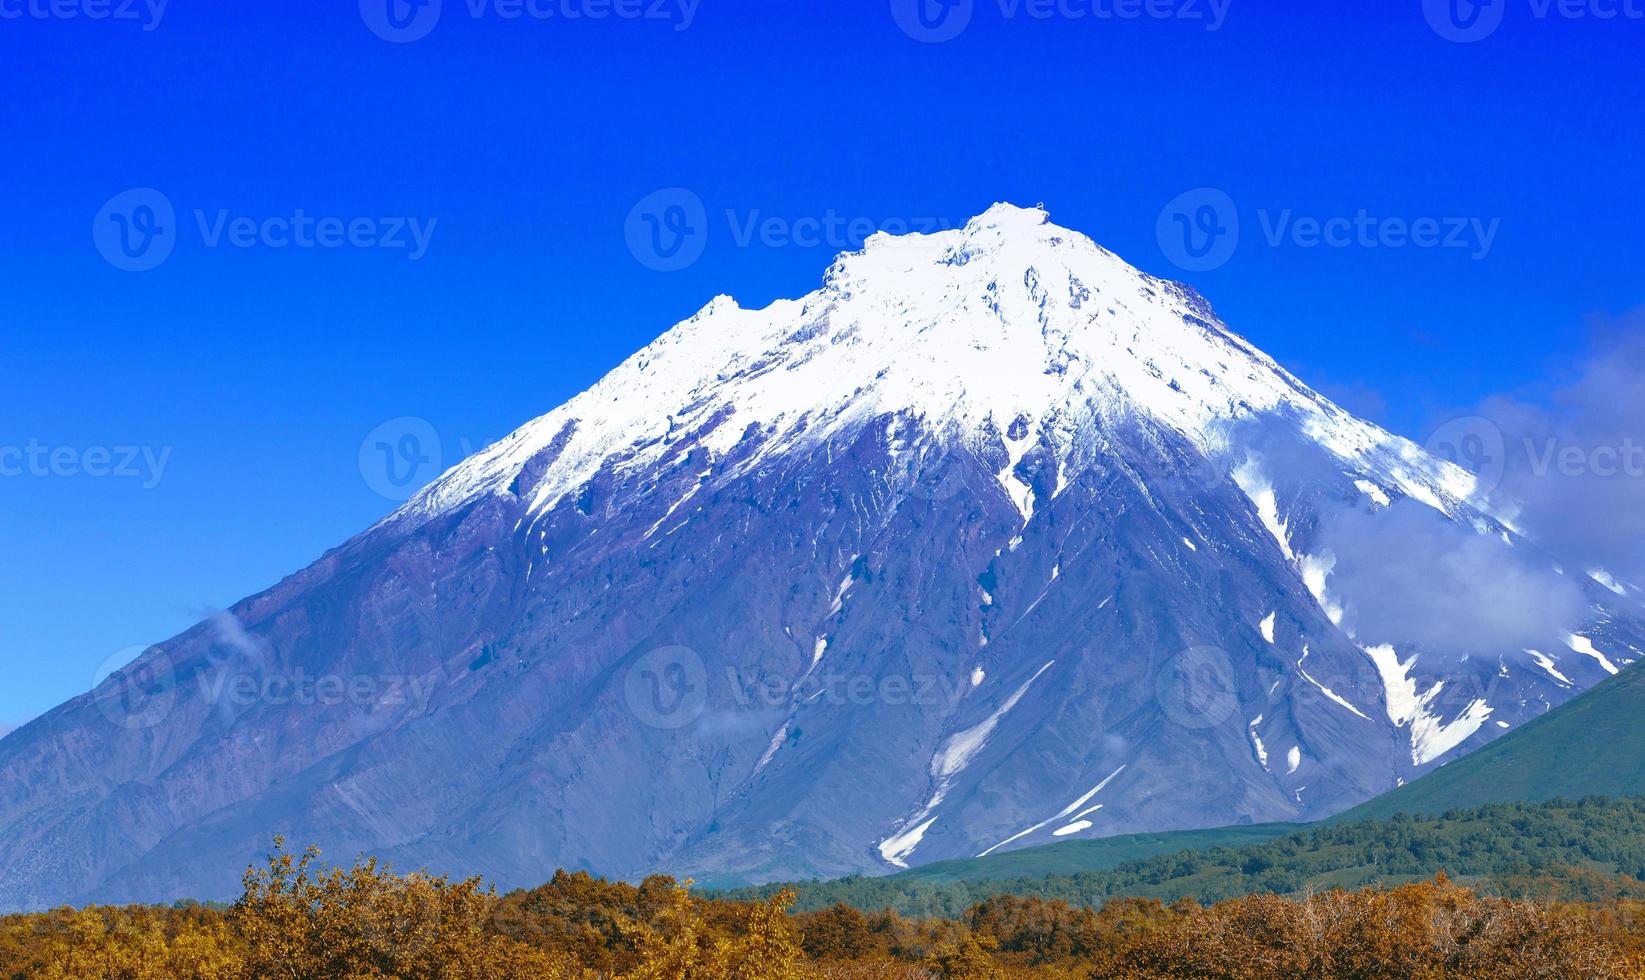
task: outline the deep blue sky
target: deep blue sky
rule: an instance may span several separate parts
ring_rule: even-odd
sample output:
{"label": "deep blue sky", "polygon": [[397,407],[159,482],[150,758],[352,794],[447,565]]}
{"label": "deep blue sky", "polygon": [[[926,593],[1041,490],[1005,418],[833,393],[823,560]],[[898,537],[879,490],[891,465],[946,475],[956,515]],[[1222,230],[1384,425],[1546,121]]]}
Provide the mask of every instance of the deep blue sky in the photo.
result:
{"label": "deep blue sky", "polygon": [[[671,0],[671,20],[563,17],[602,0],[553,0],[554,17],[510,19],[451,0],[426,38],[396,45],[373,35],[355,2],[250,4],[171,0],[159,22],[52,17],[43,0],[0,0],[0,56],[7,77],[0,104],[0,446],[69,450],[71,472],[0,476],[0,728],[88,688],[99,664],[128,646],[158,641],[303,565],[393,509],[360,472],[360,443],[380,422],[415,415],[439,433],[446,463],[558,404],[720,291],[751,305],[813,289],[838,245],[740,245],[725,216],[960,222],[997,200],[1037,203],[1148,271],[1196,283],[1230,323],[1307,379],[1395,429],[1419,438],[1434,421],[1495,391],[1534,388],[1582,348],[1585,317],[1619,313],[1644,303],[1642,21],[1537,15],[1534,0],[1497,0],[1501,29],[1471,45],[1442,39],[1416,0],[1299,4],[1231,0],[1218,31],[1201,19],[1034,17],[1012,0],[978,0],[968,28],[946,43],[918,43],[897,27],[890,0],[807,4],[754,0],[701,0],[687,28]],[[193,215],[286,216],[436,220],[427,255],[413,262],[404,250],[207,247]],[[1261,223],[1285,212],[1312,217],[1470,218],[1499,223],[1491,249],[1269,246]],[[1239,250],[1219,269],[1187,273],[1168,260],[1155,229],[1165,203],[1200,186],[1224,190],[1243,222]],[[94,218],[116,193],[155,187],[176,207],[176,251],[152,272],[120,271],[94,247]],[[638,200],[672,186],[691,190],[708,212],[707,253],[683,272],[648,269],[625,245],[625,221]],[[170,452],[160,481],[84,475],[97,446]]]}

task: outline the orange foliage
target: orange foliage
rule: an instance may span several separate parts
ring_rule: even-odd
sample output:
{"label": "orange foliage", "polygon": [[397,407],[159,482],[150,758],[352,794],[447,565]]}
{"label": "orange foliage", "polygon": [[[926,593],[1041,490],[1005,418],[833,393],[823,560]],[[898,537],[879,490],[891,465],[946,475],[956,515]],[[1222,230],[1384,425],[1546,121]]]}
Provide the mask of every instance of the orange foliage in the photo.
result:
{"label": "orange foliage", "polygon": [[791,892],[757,904],[704,900],[666,876],[631,885],[562,872],[541,888],[500,897],[474,879],[458,882],[423,874],[397,875],[367,859],[347,869],[315,867],[318,851],[290,854],[279,840],[265,867],[247,870],[242,897],[227,910],[198,906],[65,909],[0,919],[0,980],[597,980],[1004,980],[1015,977],[1244,980],[1292,978],[1547,980],[1645,977],[1645,906],[1627,901],[1591,905],[1484,898],[1441,878],[1389,890],[1331,891],[1295,901],[1261,894],[1211,906],[1122,899],[1095,910],[1032,898],[997,897],[975,905],[963,921],[907,920],[888,912],[864,913],[843,906],[805,915],[790,915]]}

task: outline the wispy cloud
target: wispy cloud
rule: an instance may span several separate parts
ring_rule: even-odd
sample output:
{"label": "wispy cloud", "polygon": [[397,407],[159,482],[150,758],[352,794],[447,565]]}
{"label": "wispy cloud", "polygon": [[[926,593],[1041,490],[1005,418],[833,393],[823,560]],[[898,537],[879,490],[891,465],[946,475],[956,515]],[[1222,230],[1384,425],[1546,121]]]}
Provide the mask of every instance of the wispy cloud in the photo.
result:
{"label": "wispy cloud", "polygon": [[1321,542],[1337,559],[1330,578],[1330,595],[1344,607],[1344,625],[1362,642],[1438,651],[1497,653],[1547,644],[1570,632],[1587,611],[1582,591],[1568,577],[1560,575],[1543,555],[1453,521],[1424,504],[1403,499],[1381,513],[1347,508],[1322,524]]}
{"label": "wispy cloud", "polygon": [[1515,524],[1572,565],[1603,568],[1619,578],[1645,585],[1645,309],[1598,327],[1593,351],[1544,395],[1501,395],[1488,400],[1479,412],[1502,430],[1505,467],[1498,496],[1516,512]]}

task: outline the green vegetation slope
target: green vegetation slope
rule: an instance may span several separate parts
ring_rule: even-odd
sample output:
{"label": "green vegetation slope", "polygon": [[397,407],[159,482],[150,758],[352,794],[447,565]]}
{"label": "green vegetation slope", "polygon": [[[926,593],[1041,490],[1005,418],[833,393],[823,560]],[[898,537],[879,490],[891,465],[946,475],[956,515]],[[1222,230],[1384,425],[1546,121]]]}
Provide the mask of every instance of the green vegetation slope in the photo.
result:
{"label": "green vegetation slope", "polygon": [[1335,823],[1403,813],[1433,813],[1452,808],[1499,802],[1578,798],[1589,795],[1626,796],[1645,795],[1645,679],[1645,670],[1627,669],[1571,701],[1462,758],[1334,818]]}
{"label": "green vegetation slope", "polygon": [[[1425,816],[1407,815],[1321,825],[1266,841],[1163,854],[1101,870],[992,879],[851,878],[798,885],[800,910],[815,910],[842,903],[866,910],[890,908],[909,916],[955,916],[983,897],[999,894],[1061,900],[1095,907],[1114,897],[1218,901],[1256,893],[1298,895],[1337,887],[1388,886],[1424,880],[1441,872],[1489,892],[1527,896],[1592,899],[1645,896],[1645,798],[1590,799],[1498,804]],[[726,893],[721,897],[745,899],[776,894],[777,886]]]}

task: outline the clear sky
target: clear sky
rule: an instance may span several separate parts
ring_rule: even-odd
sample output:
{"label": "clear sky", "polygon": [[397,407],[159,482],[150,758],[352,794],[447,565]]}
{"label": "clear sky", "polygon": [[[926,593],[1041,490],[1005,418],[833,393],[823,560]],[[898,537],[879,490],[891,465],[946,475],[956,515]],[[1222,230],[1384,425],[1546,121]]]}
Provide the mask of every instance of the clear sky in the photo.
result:
{"label": "clear sky", "polygon": [[[837,0],[485,0],[241,3],[176,0],[0,0],[0,511],[0,730],[90,687],[99,665],[271,584],[390,511],[411,458],[448,463],[561,402],[721,291],[751,306],[814,289],[834,252],[857,245],[865,228],[959,224],[997,200],[1036,204],[1150,272],[1194,282],[1235,328],[1346,405],[1412,437],[1496,391],[1535,391],[1583,348],[1586,320],[1642,304],[1645,4],[1609,0],[1550,6],[1541,0],[1384,0],[1311,4],[1242,0],[933,0]],[[678,253],[648,225],[704,229]],[[1311,246],[1310,220],[1346,219],[1335,242]]]}

